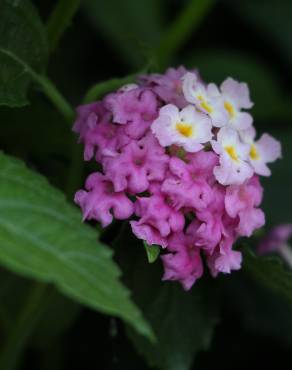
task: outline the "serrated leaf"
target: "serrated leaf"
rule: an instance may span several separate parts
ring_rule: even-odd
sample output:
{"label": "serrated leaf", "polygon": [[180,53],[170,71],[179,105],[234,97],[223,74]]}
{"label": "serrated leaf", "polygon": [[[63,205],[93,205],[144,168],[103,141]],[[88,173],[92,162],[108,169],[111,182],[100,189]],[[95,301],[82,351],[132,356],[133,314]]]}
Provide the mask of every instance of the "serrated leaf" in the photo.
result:
{"label": "serrated leaf", "polygon": [[254,279],[261,284],[265,285],[269,289],[282,296],[288,300],[292,305],[292,273],[286,269],[280,259],[275,257],[263,257],[257,256],[251,252],[247,247],[244,251],[244,260],[243,269]]}
{"label": "serrated leaf", "polygon": [[26,95],[28,90],[30,79],[28,69],[32,68],[38,71],[42,70],[47,60],[47,43],[44,28],[37,12],[29,0],[1,0],[0,5],[0,105],[8,105],[13,107],[22,106],[28,103]]}
{"label": "serrated leaf", "polygon": [[160,247],[156,245],[149,245],[144,241],[143,240],[143,244],[146,251],[147,257],[149,263],[154,263],[157,259],[159,257],[160,251]]}
{"label": "serrated leaf", "polygon": [[1,206],[0,219],[0,263],[13,271],[22,275],[50,283],[54,283],[60,291],[81,303],[107,314],[115,315],[123,319],[133,326],[140,333],[152,338],[152,331],[139,310],[130,300],[128,290],[119,282],[120,271],[118,267],[111,259],[112,254],[111,250],[97,241],[98,234],[95,230],[80,222],[80,212],[72,206],[66,202],[62,193],[50,186],[44,178],[26,168],[23,163],[4,154],[0,154],[0,202]]}

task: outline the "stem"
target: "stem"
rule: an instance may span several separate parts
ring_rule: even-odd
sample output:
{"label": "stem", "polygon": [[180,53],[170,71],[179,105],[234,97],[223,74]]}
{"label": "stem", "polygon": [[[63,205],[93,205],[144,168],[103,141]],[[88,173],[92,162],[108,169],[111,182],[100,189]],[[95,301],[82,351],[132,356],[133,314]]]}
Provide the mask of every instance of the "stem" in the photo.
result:
{"label": "stem", "polygon": [[71,106],[63,96],[57,89],[55,86],[47,77],[43,76],[36,75],[34,79],[37,82],[42,86],[44,92],[53,104],[63,116],[66,120],[67,122],[71,124],[75,114],[73,109]]}
{"label": "stem", "polygon": [[122,86],[126,84],[135,82],[136,78],[138,74],[134,74],[121,78],[116,78],[96,84],[90,88],[83,99],[84,103],[89,103],[100,98],[104,95],[112,91],[117,89]]}
{"label": "stem", "polygon": [[0,354],[0,369],[10,370],[14,370],[25,348],[27,342],[31,334],[48,303],[48,297],[45,297],[47,292],[47,286],[39,283],[34,283],[31,291],[15,322],[5,343]]}
{"label": "stem", "polygon": [[81,3],[81,0],[59,0],[52,13],[47,23],[47,32],[49,45],[51,51],[55,50],[65,30],[70,24]]}
{"label": "stem", "polygon": [[42,87],[43,91],[55,106],[68,122],[72,122],[74,116],[74,112],[71,106],[57,89],[54,85],[47,77],[40,75],[32,69],[29,65],[24,62],[16,55],[8,50],[0,47],[0,52],[4,54],[23,67],[24,71],[28,73],[34,81],[38,83]]}
{"label": "stem", "polygon": [[190,0],[189,2],[180,14],[167,31],[161,41],[157,50],[156,56],[158,64],[163,69],[169,60],[176,52],[186,40],[190,33],[198,28],[207,14],[211,9],[216,0]]}

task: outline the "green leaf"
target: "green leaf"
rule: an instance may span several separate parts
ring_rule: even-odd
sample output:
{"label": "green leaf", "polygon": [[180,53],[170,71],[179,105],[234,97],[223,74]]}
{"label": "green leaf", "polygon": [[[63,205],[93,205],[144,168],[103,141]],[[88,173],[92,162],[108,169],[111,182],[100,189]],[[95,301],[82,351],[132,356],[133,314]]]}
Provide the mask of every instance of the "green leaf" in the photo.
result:
{"label": "green leaf", "polygon": [[44,349],[50,345],[55,341],[57,337],[63,334],[72,325],[79,315],[82,307],[75,302],[65,296],[61,294],[55,289],[51,295],[51,298],[40,319],[33,333],[31,341],[34,347]]}
{"label": "green leaf", "polygon": [[160,247],[156,245],[149,245],[144,241],[143,240],[143,244],[147,254],[148,261],[149,263],[153,263],[158,259],[160,252]]}
{"label": "green leaf", "polygon": [[242,17],[248,19],[254,26],[256,33],[260,33],[260,30],[267,41],[268,40],[274,43],[275,49],[282,51],[285,56],[288,56],[291,65],[292,59],[291,26],[292,3],[291,0],[283,0],[279,1],[271,0],[248,0],[236,2],[229,0],[230,7],[234,6],[234,10]]}
{"label": "green leaf", "polygon": [[66,202],[63,195],[47,183],[43,177],[29,170],[19,161],[1,153],[0,158],[0,200],[1,204],[0,227],[0,263],[14,272],[46,282],[55,284],[60,291],[81,303],[107,314],[115,315],[125,320],[143,335],[153,338],[152,331],[137,308],[130,300],[129,293],[118,280],[120,272],[117,266],[111,259],[111,250],[97,242],[98,235],[96,231],[80,222],[80,212]]}
{"label": "green leaf", "polygon": [[28,103],[27,98],[27,93],[31,76],[29,74],[30,67],[38,71],[42,70],[45,65],[47,58],[47,44],[44,29],[40,19],[35,9],[28,0],[1,0],[0,5],[0,105],[8,105],[13,107],[22,106]]}
{"label": "green leaf", "polygon": [[62,36],[66,29],[70,24],[81,3],[81,0],[59,0],[50,17],[48,21],[47,28],[48,39],[51,50],[54,50],[57,46]]}
{"label": "green leaf", "polygon": [[243,266],[244,271],[251,275],[251,277],[261,284],[265,286],[273,291],[277,294],[279,294],[292,304],[292,273],[284,268],[282,261],[278,258],[272,257],[260,257],[253,254],[247,247],[244,251]]}
{"label": "green leaf", "polygon": [[133,298],[142,309],[145,315],[152,326],[157,339],[157,344],[152,344],[128,328],[128,334],[134,346],[141,355],[145,357],[149,364],[164,370],[187,370],[191,368],[196,353],[209,347],[214,327],[218,320],[218,301],[215,297],[214,290],[210,291],[209,287],[201,282],[197,283],[191,291],[185,292],[177,282],[161,282],[162,272],[161,263],[150,264],[146,261],[144,252],[139,241],[129,233],[124,232],[116,242],[117,256],[127,278],[126,282],[133,292]]}
{"label": "green leaf", "polygon": [[[79,304],[63,295],[51,287],[45,294],[50,294],[50,299],[47,305],[45,306],[42,314],[33,333],[33,345],[39,347],[43,348],[52,342],[70,326],[80,312],[82,307]],[[10,333],[15,323],[15,319],[19,313],[23,304],[30,292],[33,282],[29,280],[14,274],[7,270],[0,269],[0,332],[6,334]]]}
{"label": "green leaf", "polygon": [[130,63],[131,65],[136,67],[145,64],[145,53],[149,55],[149,49],[154,47],[159,39],[164,21],[161,6],[161,1],[155,0],[123,0],[125,1],[115,0],[100,1],[92,0],[86,0],[84,3],[84,9],[87,16],[93,27],[97,29],[118,51],[126,63]]}
{"label": "green leaf", "polygon": [[167,67],[172,57],[188,39],[189,35],[194,33],[205,19],[215,3],[215,0],[189,0],[182,7],[181,13],[177,16],[174,21],[166,31],[157,49],[156,54],[157,61],[159,66],[164,68]]}
{"label": "green leaf", "polygon": [[265,337],[274,337],[278,343],[291,347],[292,343],[292,323],[291,319],[292,307],[285,299],[274,293],[269,289],[261,284],[255,279],[253,279],[245,273],[240,272],[235,274],[230,278],[226,278],[222,286],[224,297],[227,307],[236,313],[245,329],[253,334]]}
{"label": "green leaf", "polygon": [[191,368],[195,356],[200,350],[205,350],[209,347],[213,332],[214,326],[217,322],[216,306],[214,307],[206,302],[198,287],[196,287],[190,292],[186,292],[174,282],[166,283],[162,286],[158,283],[159,288],[155,290],[155,294],[148,306],[144,308],[145,314],[152,326],[159,342],[156,346],[130,330],[127,331],[139,353],[145,357],[151,366],[156,366],[161,369],[166,370],[187,370]]}

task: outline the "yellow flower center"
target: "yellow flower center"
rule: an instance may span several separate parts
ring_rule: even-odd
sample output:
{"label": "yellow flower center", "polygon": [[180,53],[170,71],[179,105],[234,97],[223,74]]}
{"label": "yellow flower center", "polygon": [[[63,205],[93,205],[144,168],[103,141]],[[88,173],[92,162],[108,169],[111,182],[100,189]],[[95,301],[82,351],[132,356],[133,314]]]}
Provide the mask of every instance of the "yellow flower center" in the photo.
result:
{"label": "yellow flower center", "polygon": [[228,154],[234,161],[238,161],[238,156],[234,147],[232,146],[227,146],[226,145],[225,150]]}
{"label": "yellow flower center", "polygon": [[210,104],[208,104],[206,100],[200,95],[197,97],[200,102],[201,107],[206,111],[209,113],[212,113],[213,111],[213,109]]}
{"label": "yellow flower center", "polygon": [[255,145],[253,143],[250,148],[250,150],[249,154],[252,160],[258,160],[260,157]]}
{"label": "yellow flower center", "polygon": [[231,119],[232,118],[235,116],[235,110],[232,104],[227,101],[225,101],[224,104],[224,106],[228,113]]}
{"label": "yellow flower center", "polygon": [[188,138],[192,136],[193,134],[193,128],[190,124],[182,122],[178,122],[176,125],[176,128],[179,133],[183,136]]}

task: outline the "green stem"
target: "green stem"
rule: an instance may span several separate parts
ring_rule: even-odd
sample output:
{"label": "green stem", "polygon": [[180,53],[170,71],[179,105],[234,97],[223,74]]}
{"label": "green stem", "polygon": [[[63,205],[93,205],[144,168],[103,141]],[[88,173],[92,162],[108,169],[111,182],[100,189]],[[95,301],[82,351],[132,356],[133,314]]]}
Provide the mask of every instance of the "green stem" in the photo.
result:
{"label": "green stem", "polygon": [[162,68],[166,66],[171,58],[177,51],[186,40],[190,33],[197,29],[202,22],[205,17],[212,7],[216,0],[190,0],[186,7],[182,11],[178,17],[170,27],[162,39],[157,50],[156,55],[158,65]]}
{"label": "green stem", "polygon": [[47,31],[48,39],[51,51],[55,50],[65,30],[71,23],[72,19],[80,6],[81,0],[59,0],[50,17],[47,23]]}
{"label": "green stem", "polygon": [[39,283],[35,283],[25,303],[21,309],[19,315],[16,319],[14,324],[4,345],[0,354],[0,369],[11,370],[15,369],[30,336],[48,303],[47,286]]}
{"label": "green stem", "polygon": [[23,67],[24,71],[28,73],[34,81],[42,87],[43,91],[55,106],[68,122],[72,123],[73,118],[74,116],[74,112],[71,106],[54,85],[47,77],[41,75],[36,72],[27,64],[20,59],[13,53],[6,49],[0,48],[0,52],[6,55],[14,61]]}
{"label": "green stem", "polygon": [[71,106],[63,96],[57,89],[55,86],[47,77],[43,76],[36,75],[34,79],[35,79],[35,81],[39,83],[43,89],[43,91],[47,96],[49,99],[58,110],[61,113],[68,123],[72,124],[75,114],[73,109]]}
{"label": "green stem", "polygon": [[95,100],[97,100],[104,96],[106,94],[117,89],[123,85],[135,82],[136,78],[138,74],[137,73],[121,78],[116,78],[109,80],[96,84],[90,88],[83,99],[84,103],[89,103]]}

